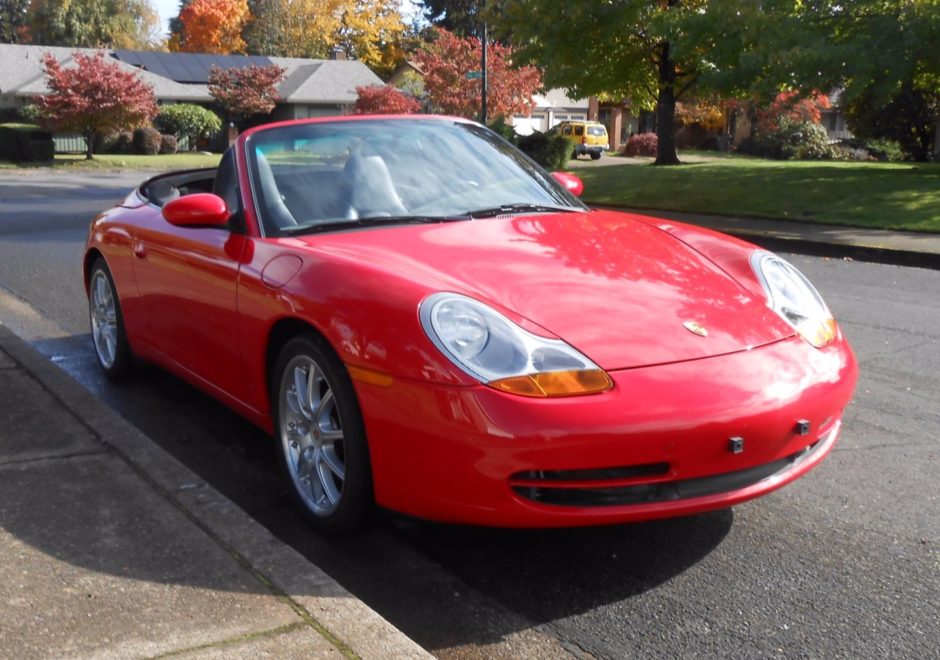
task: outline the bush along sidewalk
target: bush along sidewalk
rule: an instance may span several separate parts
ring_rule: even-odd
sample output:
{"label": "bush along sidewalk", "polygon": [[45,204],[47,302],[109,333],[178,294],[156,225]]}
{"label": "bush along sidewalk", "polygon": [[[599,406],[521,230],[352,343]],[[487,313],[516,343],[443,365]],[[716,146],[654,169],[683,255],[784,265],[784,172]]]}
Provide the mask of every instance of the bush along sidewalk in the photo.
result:
{"label": "bush along sidewalk", "polygon": [[557,133],[548,132],[544,133],[536,131],[528,135],[520,135],[515,132],[514,128],[506,123],[502,116],[490,123],[489,127],[516,146],[543,167],[550,171],[561,170],[565,168],[572,156],[573,146],[569,140]]}
{"label": "bush along sidewalk", "polygon": [[16,162],[48,162],[53,160],[55,147],[51,132],[40,129],[37,125],[21,123],[0,124],[0,160],[4,160]]}

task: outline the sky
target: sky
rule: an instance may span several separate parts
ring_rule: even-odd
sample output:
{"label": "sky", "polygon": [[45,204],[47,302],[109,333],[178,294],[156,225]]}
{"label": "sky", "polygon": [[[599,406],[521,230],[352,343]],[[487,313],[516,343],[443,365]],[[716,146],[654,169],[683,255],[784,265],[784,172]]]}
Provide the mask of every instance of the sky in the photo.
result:
{"label": "sky", "polygon": [[[168,24],[169,20],[177,15],[179,8],[179,0],[151,0],[160,17],[163,24],[164,32],[168,32]],[[414,0],[401,0],[402,10],[402,15],[407,23],[420,11],[416,8]]]}

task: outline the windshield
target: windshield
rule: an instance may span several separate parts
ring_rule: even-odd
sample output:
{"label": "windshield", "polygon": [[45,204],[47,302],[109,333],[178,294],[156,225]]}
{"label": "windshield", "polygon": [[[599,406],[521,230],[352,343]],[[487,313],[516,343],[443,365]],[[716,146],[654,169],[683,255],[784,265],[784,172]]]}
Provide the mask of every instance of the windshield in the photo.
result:
{"label": "windshield", "polygon": [[[275,236],[392,222],[437,222],[471,219],[478,212],[504,209],[506,213],[585,210],[585,206],[517,149],[488,129],[476,124],[445,120],[395,119],[367,120],[299,124],[260,131],[249,138],[247,146],[252,184],[265,235]],[[475,217],[497,214],[483,212]]]}

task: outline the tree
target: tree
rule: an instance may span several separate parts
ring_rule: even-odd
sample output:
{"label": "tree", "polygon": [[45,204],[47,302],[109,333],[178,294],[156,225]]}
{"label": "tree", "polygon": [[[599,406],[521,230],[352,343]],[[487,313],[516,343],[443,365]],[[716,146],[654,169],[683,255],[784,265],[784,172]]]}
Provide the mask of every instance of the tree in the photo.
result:
{"label": "tree", "polygon": [[179,9],[176,16],[172,17],[168,22],[170,38],[168,43],[178,43],[182,40],[184,27],[180,19],[180,14],[191,4],[193,0],[179,0]]}
{"label": "tree", "polygon": [[358,0],[349,0],[341,3],[340,26],[332,38],[333,44],[342,48],[350,55],[361,61],[380,75],[391,74],[394,69],[404,56],[401,44],[405,30],[400,11],[400,0],[373,0],[369,3]]}
{"label": "tree", "polygon": [[373,85],[356,87],[357,99],[354,110],[354,114],[412,114],[420,111],[421,105],[417,100],[393,87],[384,85]]}
{"label": "tree", "polygon": [[886,139],[898,142],[908,158],[918,161],[928,161],[935,155],[938,145],[936,139],[940,117],[940,94],[916,86],[908,80],[887,104],[868,93],[859,94],[848,102],[845,108],[847,123],[855,136],[864,139]]}
{"label": "tree", "polygon": [[887,138],[900,142],[906,153],[917,160],[928,160],[938,147],[935,142],[937,126],[940,121],[940,60],[935,53],[940,37],[940,0],[853,0],[848,6],[831,0],[824,2],[817,0],[819,5],[813,23],[825,36],[827,47],[822,49],[823,59],[815,68],[838,82],[850,129],[861,138]]}
{"label": "tree", "polygon": [[482,0],[420,0],[424,19],[433,25],[447,30],[461,37],[482,37],[482,22],[481,12]]}
{"label": "tree", "polygon": [[[478,117],[481,110],[481,82],[467,77],[470,71],[479,71],[482,51],[481,40],[473,38],[461,38],[444,29],[438,29],[434,41],[426,44],[416,53],[414,60],[424,73],[424,83],[429,102],[435,111],[471,118]],[[534,66],[512,67],[513,52],[510,47],[494,43],[488,46],[488,114],[495,117],[530,113],[532,106],[532,96],[541,86],[541,72]]]}
{"label": "tree", "polygon": [[27,24],[30,0],[0,0],[0,43],[18,43],[22,40],[23,34]]}
{"label": "tree", "polygon": [[[768,73],[767,60],[754,55],[766,34],[772,34],[793,2],[740,0],[582,0],[576,4],[565,0],[503,0],[498,20],[511,31],[520,57],[537,62],[546,69],[546,85],[566,88],[578,96],[595,95],[629,99],[635,109],[655,109],[658,144],[656,164],[678,164],[675,146],[675,104],[686,97],[720,93],[729,97],[750,91],[750,83]],[[539,21],[532,17],[552,17]]]}
{"label": "tree", "polygon": [[245,30],[245,39],[249,53],[293,57],[326,58],[334,47],[341,47],[351,56],[357,58],[378,73],[390,73],[403,57],[402,43],[406,28],[401,17],[398,0],[377,0],[370,2],[359,0],[249,0],[251,18]]}
{"label": "tree", "polygon": [[155,126],[162,132],[172,134],[179,139],[187,138],[190,150],[195,150],[200,139],[206,138],[220,130],[222,126],[221,120],[214,112],[194,104],[176,104],[162,106],[154,122]]}
{"label": "tree", "polygon": [[210,71],[208,89],[213,98],[233,117],[242,119],[257,114],[267,114],[273,110],[279,97],[277,87],[284,77],[285,69],[274,65],[263,67],[251,65],[247,67],[224,70],[214,65]]}
{"label": "tree", "polygon": [[247,0],[193,0],[184,6],[179,15],[180,32],[172,37],[169,43],[170,51],[228,54],[245,52],[246,45],[241,35],[249,16]]}
{"label": "tree", "polygon": [[715,97],[698,97],[696,98],[689,98],[686,102],[676,101],[676,122],[683,125],[691,125],[696,124],[707,130],[718,131],[724,126],[726,108],[727,104]]}
{"label": "tree", "polygon": [[160,26],[159,17],[148,0],[31,0],[28,27],[31,42],[36,44],[73,47],[98,47],[144,49],[153,47],[160,41]]}
{"label": "tree", "polygon": [[39,111],[39,123],[48,129],[58,131],[74,131],[84,136],[87,145],[86,158],[93,159],[93,144],[104,135],[121,130],[130,130],[147,124],[157,112],[156,100],[152,88],[141,80],[136,73],[125,71],[117,64],[106,62],[103,51],[90,56],[76,51],[72,57],[77,66],[66,69],[49,53],[42,58],[50,94],[33,99]]}
{"label": "tree", "polygon": [[248,53],[288,57],[324,58],[329,54],[332,37],[340,27],[338,0],[249,0],[251,18],[245,31]]}

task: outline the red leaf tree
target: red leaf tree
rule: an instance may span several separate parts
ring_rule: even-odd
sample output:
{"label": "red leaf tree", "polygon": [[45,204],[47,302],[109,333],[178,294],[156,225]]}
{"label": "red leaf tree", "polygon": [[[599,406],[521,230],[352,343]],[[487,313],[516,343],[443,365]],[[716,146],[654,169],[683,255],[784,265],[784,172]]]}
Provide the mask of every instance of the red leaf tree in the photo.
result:
{"label": "red leaf tree", "polygon": [[822,111],[830,108],[831,104],[827,95],[814,91],[806,96],[801,96],[795,91],[786,91],[778,94],[768,108],[758,109],[757,114],[758,127],[766,131],[775,130],[778,126],[781,118],[786,118],[794,122],[804,123],[805,122],[817,124],[821,121]]}
{"label": "red leaf tree", "polygon": [[369,86],[361,86],[356,88],[357,98],[354,108],[354,114],[411,114],[419,112],[421,108],[420,103],[415,99],[392,86],[382,85],[371,85]]}
{"label": "red leaf tree", "polygon": [[[431,105],[438,112],[472,118],[478,117],[481,110],[481,80],[468,78],[468,73],[481,70],[482,42],[476,38],[461,38],[446,30],[438,28],[435,40],[422,46],[413,59],[425,73],[424,84]],[[534,66],[512,67],[512,48],[493,43],[488,45],[488,89],[487,98],[488,114],[494,117],[530,114],[532,107],[532,96],[541,86],[541,72]]]}
{"label": "red leaf tree", "polygon": [[231,117],[242,118],[257,114],[268,114],[273,110],[279,98],[277,87],[284,77],[285,69],[275,65],[263,67],[252,65],[247,67],[224,70],[214,65],[210,71],[208,90],[215,100],[228,112]]}
{"label": "red leaf tree", "polygon": [[51,93],[33,99],[39,111],[39,121],[42,126],[52,131],[74,131],[84,136],[87,145],[86,158],[92,159],[94,142],[106,134],[121,130],[130,130],[146,124],[157,114],[157,103],[151,86],[142,81],[136,73],[123,70],[118,64],[106,62],[103,52],[99,51],[92,56],[78,52],[73,53],[74,68],[63,68],[53,55],[46,53],[43,57],[47,86]]}

